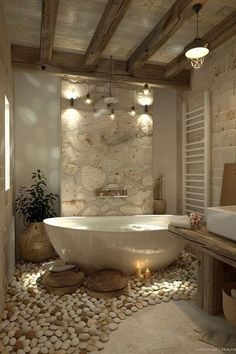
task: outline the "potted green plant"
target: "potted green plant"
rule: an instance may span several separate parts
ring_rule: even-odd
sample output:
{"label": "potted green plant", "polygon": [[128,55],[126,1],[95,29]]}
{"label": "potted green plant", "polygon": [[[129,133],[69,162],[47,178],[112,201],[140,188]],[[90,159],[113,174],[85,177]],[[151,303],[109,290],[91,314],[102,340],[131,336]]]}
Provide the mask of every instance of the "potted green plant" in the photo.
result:
{"label": "potted green plant", "polygon": [[15,205],[18,216],[23,219],[23,221],[26,227],[21,235],[19,243],[22,258],[28,261],[37,262],[44,261],[53,255],[54,251],[46,233],[43,222],[44,219],[56,216],[54,205],[58,195],[48,191],[47,183],[47,179],[44,173],[39,169],[32,173],[31,185],[28,187],[20,187],[16,199]]}

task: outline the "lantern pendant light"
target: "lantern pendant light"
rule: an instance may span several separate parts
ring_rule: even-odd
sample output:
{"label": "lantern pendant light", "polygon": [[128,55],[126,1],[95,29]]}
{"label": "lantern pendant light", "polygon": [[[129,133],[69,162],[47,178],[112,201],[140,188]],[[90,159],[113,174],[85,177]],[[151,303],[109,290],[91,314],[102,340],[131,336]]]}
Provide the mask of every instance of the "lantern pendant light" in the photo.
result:
{"label": "lantern pendant light", "polygon": [[108,97],[105,98],[105,103],[107,104],[111,104],[113,105],[118,103],[119,101],[119,99],[117,97],[113,96],[112,83],[112,77],[113,73],[112,68],[113,68],[112,55],[110,58],[110,74],[109,89],[109,93]]}
{"label": "lantern pendant light", "polygon": [[112,120],[116,119],[115,118],[115,113],[114,106],[112,106],[112,107],[109,114],[108,113],[108,118],[110,118]]}
{"label": "lantern pendant light", "polygon": [[208,42],[203,39],[200,38],[198,32],[198,14],[202,7],[202,4],[195,4],[193,7],[193,11],[196,13],[197,17],[197,33],[195,39],[189,44],[184,48],[185,55],[190,61],[193,68],[197,69],[201,68],[204,62],[205,56],[208,55],[209,51],[209,46]]}
{"label": "lantern pendant light", "polygon": [[91,97],[89,93],[86,95],[85,103],[89,105],[92,103]]}
{"label": "lantern pendant light", "polygon": [[87,94],[85,99],[85,103],[89,105],[92,103],[92,99],[91,99],[89,87],[89,82],[88,85],[88,89]]}
{"label": "lantern pendant light", "polygon": [[150,92],[150,90],[148,84],[146,83],[143,88],[143,94],[146,96],[148,96]]}
{"label": "lantern pendant light", "polygon": [[130,112],[129,110],[129,115],[133,117],[136,115],[136,110],[134,104],[131,108]]}

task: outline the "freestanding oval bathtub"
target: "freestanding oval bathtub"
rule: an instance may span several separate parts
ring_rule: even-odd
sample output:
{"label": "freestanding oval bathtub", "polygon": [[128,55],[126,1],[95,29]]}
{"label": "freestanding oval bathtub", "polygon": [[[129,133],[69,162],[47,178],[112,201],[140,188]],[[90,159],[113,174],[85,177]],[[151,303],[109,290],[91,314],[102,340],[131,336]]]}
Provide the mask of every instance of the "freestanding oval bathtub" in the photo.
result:
{"label": "freestanding oval bathtub", "polygon": [[168,230],[168,226],[171,216],[167,215],[138,215],[136,216],[108,216],[86,217],[57,217],[44,220],[45,227],[50,240],[55,249],[62,259],[66,262],[79,265],[80,268],[87,273],[101,269],[116,269],[121,271],[126,274],[130,274],[134,273],[138,261],[143,269],[149,268],[153,271],[170,265],[178,256],[184,247],[185,243],[173,236]]}

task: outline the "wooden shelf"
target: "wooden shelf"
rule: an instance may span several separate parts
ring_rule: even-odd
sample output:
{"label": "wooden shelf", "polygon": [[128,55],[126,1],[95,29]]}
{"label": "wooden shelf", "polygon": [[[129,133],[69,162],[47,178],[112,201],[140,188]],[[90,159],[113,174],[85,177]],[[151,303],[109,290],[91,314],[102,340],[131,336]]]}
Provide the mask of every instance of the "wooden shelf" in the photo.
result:
{"label": "wooden shelf", "polygon": [[171,225],[168,230],[172,232],[178,237],[184,238],[188,243],[202,251],[236,268],[236,242],[234,241],[207,231],[207,227],[202,227],[201,229],[196,231],[187,229],[173,227]]}
{"label": "wooden shelf", "polygon": [[198,292],[197,303],[207,314],[216,315],[222,313],[223,308],[222,303],[222,288],[225,283],[236,280],[236,242],[234,241],[207,231],[206,226],[197,231],[169,226],[169,231],[177,237],[185,240],[188,245],[195,249],[199,261],[198,278]]}

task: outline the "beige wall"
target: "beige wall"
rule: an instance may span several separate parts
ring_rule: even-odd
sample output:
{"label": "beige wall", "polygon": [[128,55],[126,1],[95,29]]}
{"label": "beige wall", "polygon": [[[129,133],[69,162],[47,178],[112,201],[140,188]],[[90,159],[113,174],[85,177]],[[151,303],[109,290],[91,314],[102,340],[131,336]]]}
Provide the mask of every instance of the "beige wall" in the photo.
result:
{"label": "beige wall", "polygon": [[[2,309],[6,290],[7,282],[11,276],[14,269],[14,244],[13,199],[13,134],[14,130],[13,123],[13,108],[12,85],[11,60],[10,59],[10,43],[9,43],[5,26],[4,15],[1,3],[0,4],[0,84],[0,141],[0,216],[0,312]],[[5,184],[4,180],[5,172],[5,155],[4,127],[5,95],[6,95],[10,104],[10,114],[11,124],[10,128],[11,132],[11,181],[10,188],[7,192],[4,189]]]}
{"label": "beige wall", "polygon": [[[37,169],[43,170],[48,178],[49,190],[55,193],[59,193],[59,162],[60,158],[59,145],[59,141],[60,133],[59,129],[60,97],[60,78],[47,74],[48,73],[15,71],[15,151],[15,173],[16,191],[19,186],[24,186],[30,183],[32,172]],[[16,219],[16,236],[18,237],[23,228],[22,220]]]}
{"label": "beige wall", "polygon": [[153,141],[153,176],[155,181],[159,173],[163,174],[163,197],[167,202],[167,214],[176,214],[176,204],[177,186],[176,182],[177,176],[177,99],[178,91],[170,89],[155,89],[154,102],[154,118]]}
{"label": "beige wall", "polygon": [[[210,90],[210,98],[211,102],[210,106],[211,146],[211,158],[210,199],[210,203],[213,207],[219,205],[220,196],[224,163],[232,163],[236,162],[236,35],[208,55],[202,69],[193,71],[192,84],[192,90],[183,94],[183,100],[193,109],[202,99],[202,95],[205,89]],[[179,149],[179,169],[181,166],[181,149]],[[180,194],[180,188],[178,188],[179,206],[181,201]],[[179,127],[178,131],[180,131],[180,116],[179,119]],[[180,139],[178,139],[178,145],[180,148]],[[181,175],[180,168],[178,175]]]}

